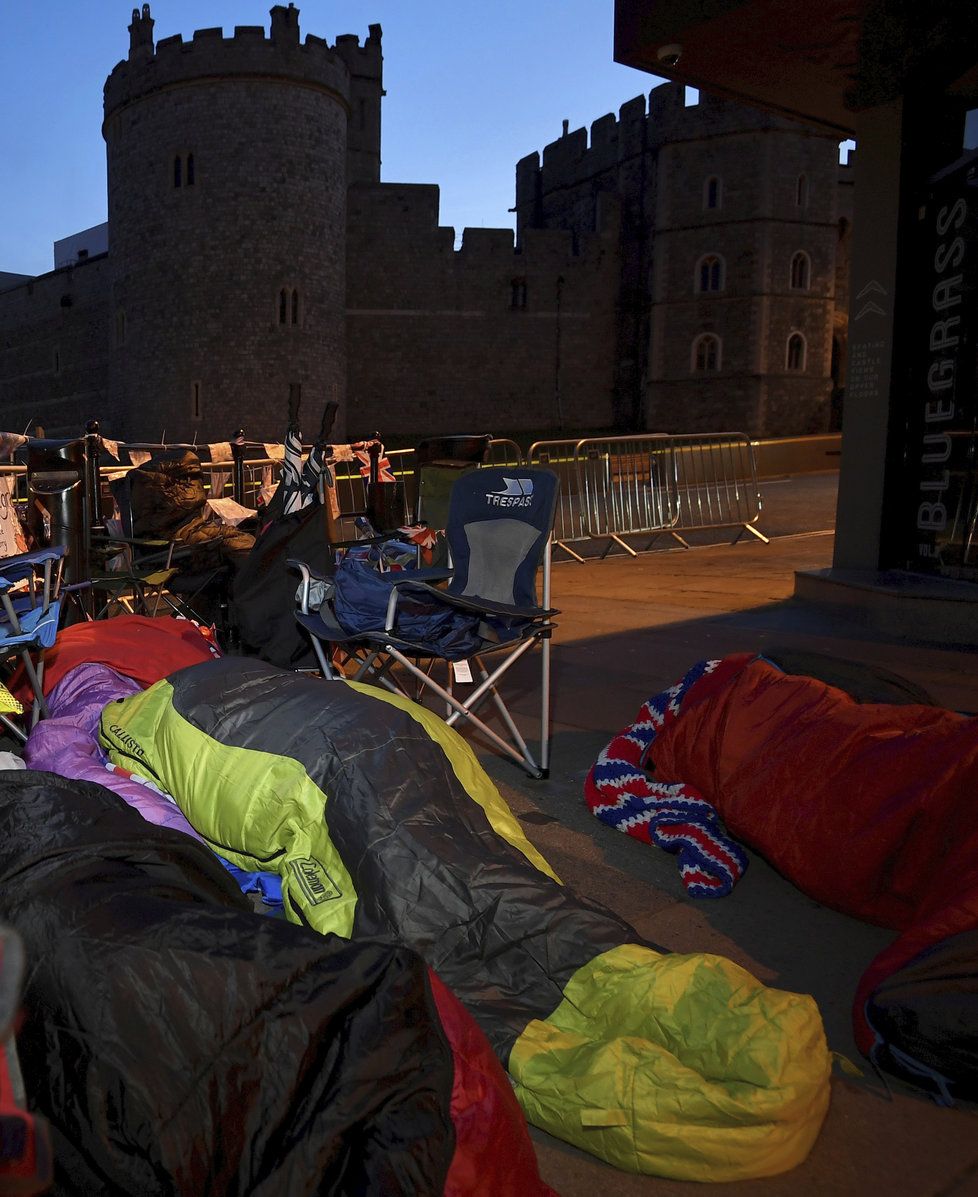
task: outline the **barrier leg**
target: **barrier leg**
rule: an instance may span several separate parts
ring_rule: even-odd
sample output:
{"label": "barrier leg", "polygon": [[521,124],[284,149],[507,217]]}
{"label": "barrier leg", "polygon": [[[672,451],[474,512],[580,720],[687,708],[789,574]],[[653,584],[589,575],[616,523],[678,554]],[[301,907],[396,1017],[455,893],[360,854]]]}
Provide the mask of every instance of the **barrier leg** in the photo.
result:
{"label": "barrier leg", "polygon": [[580,563],[584,563],[585,558],[578,554],[565,543],[559,540],[554,542],[555,547],[558,547],[564,550],[570,556]]}
{"label": "barrier leg", "polygon": [[766,544],[770,542],[770,538],[767,537],[751,524],[744,524],[741,529],[737,534],[731,544],[736,544],[739,540],[745,531],[750,533],[761,541]]}

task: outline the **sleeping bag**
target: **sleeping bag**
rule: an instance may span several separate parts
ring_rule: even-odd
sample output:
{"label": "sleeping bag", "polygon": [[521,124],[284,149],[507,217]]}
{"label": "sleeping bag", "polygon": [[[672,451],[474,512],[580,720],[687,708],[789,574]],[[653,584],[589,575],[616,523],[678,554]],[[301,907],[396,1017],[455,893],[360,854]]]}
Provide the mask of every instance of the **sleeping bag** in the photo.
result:
{"label": "sleeping bag", "polygon": [[53,1134],[57,1193],[81,1197],[94,1193],[136,1197],[199,1197],[204,1194],[268,1197],[306,1193],[546,1197],[523,1120],[505,1076],[469,1015],[411,951],[375,943],[351,944],[254,913],[207,849],[190,837],[147,823],[107,789],[41,772],[0,772],[0,917],[23,938],[28,964],[18,1048],[31,1108],[48,1117]]}
{"label": "sleeping bag", "polygon": [[790,672],[763,658],[742,654],[717,662],[685,691],[676,717],[658,729],[644,762],[657,782],[690,784],[717,810],[730,834],[755,849],[805,893],[838,911],[900,931],[899,937],[872,962],[860,982],[852,1011],[858,1045],[884,1067],[941,1095],[978,1098],[978,817],[978,719],[917,702],[859,702],[843,689],[802,672]]}
{"label": "sleeping bag", "polygon": [[244,868],[274,868],[280,873],[288,917],[324,933],[409,946],[419,953],[473,1014],[513,1078],[518,1098],[532,1123],[625,1169],[684,1178],[723,1180],[774,1174],[800,1163],[815,1140],[829,1101],[829,1056],[813,999],[768,988],[732,962],[710,954],[672,955],[642,941],[624,919],[565,889],[529,841],[464,740],[428,709],[374,687],[294,675],[256,661],[225,658],[180,671],[141,694],[108,705],[102,715],[101,738],[111,757],[153,777],[175,797],[196,829],[214,849]]}

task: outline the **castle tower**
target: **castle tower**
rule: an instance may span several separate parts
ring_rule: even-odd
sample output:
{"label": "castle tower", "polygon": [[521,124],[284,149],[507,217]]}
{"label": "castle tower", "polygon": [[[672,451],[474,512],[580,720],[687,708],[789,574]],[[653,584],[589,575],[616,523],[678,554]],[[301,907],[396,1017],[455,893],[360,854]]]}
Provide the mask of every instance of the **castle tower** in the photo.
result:
{"label": "castle tower", "polygon": [[[186,44],[179,34],[154,43],[149,5],[133,11],[129,57],[113,69],[104,90],[112,299],[109,434],[133,439],[224,440],[239,426],[256,439],[279,438],[285,420],[290,383],[301,383],[308,428],[329,399],[344,400],[346,370],[344,321],[348,131],[351,115],[351,73],[346,61],[360,49],[345,43],[341,52],[311,34],[301,43],[297,9],[291,4],[272,7],[269,37],[261,26],[238,26],[228,39],[219,28],[198,30]],[[377,77],[377,161],[379,155],[380,34],[377,26],[366,49],[364,75]]]}

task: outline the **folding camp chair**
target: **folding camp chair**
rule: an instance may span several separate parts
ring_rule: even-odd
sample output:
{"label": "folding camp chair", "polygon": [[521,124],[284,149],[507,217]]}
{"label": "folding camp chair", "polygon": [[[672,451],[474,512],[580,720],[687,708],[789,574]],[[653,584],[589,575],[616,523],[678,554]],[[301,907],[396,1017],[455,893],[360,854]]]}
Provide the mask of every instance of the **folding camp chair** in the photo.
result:
{"label": "folding camp chair", "polygon": [[[452,567],[401,571],[382,575],[389,595],[385,609],[374,615],[374,625],[353,627],[341,620],[342,562],[335,577],[324,581],[320,606],[314,610],[315,574],[302,562],[292,562],[302,575],[296,619],[312,638],[323,676],[334,679],[338,673],[330,660],[336,647],[345,651],[355,663],[354,680],[373,682],[418,700],[433,694],[444,702],[448,724],[469,723],[494,746],[536,778],[549,775],[550,640],[557,612],[550,608],[550,543],[559,479],[551,471],[525,467],[491,467],[460,475],[452,490],[446,532]],[[514,665],[537,644],[540,648],[541,729],[539,762],[533,757],[499,691],[499,683]],[[470,615],[467,631],[475,647],[464,649],[464,660],[423,634],[424,619],[406,617],[419,598],[429,607]],[[475,712],[489,699],[509,739],[505,739]],[[537,602],[536,574],[542,566],[542,604]],[[445,684],[435,679],[439,664],[444,667]],[[496,656],[491,672],[485,661]]]}
{"label": "folding camp chair", "polygon": [[[434,533],[440,533],[446,528],[452,489],[459,477],[484,465],[488,460],[492,438],[492,434],[477,434],[427,438],[418,442],[414,454],[413,486],[410,505],[412,522],[416,525],[424,525]],[[448,560],[444,545],[440,542],[429,555],[429,565],[444,565]]]}
{"label": "folding camp chair", "polygon": [[[118,581],[119,602],[129,610],[155,616],[163,606],[173,614],[204,624],[218,624],[226,631],[231,575],[231,565],[217,558],[218,542],[212,541],[209,546],[187,543],[176,538],[147,537],[139,535],[133,501],[131,474],[110,483],[122,535],[108,534],[102,544],[110,550],[114,548],[123,552],[126,561]],[[195,566],[195,557],[209,548],[213,549],[214,563]],[[112,586],[113,571],[107,570],[100,573],[96,586]],[[189,469],[200,473],[195,458]]]}
{"label": "folding camp chair", "polygon": [[138,538],[133,535],[133,523],[128,479],[128,474],[109,483],[115,514],[105,521],[101,531],[93,532],[91,554],[93,559],[91,589],[96,596],[93,613],[95,618],[111,616],[120,608],[127,613],[156,616],[161,603],[168,602],[166,588],[178,571],[173,562],[175,542],[157,538]]}
{"label": "folding camp chair", "polygon": [[[29,726],[34,726],[39,718],[48,715],[43,691],[44,652],[53,646],[57,635],[60,616],[60,589],[65,551],[63,545],[0,559],[0,660],[20,659],[34,697]],[[16,709],[8,705],[7,713],[0,714],[0,721],[22,742],[27,734],[8,717]]]}

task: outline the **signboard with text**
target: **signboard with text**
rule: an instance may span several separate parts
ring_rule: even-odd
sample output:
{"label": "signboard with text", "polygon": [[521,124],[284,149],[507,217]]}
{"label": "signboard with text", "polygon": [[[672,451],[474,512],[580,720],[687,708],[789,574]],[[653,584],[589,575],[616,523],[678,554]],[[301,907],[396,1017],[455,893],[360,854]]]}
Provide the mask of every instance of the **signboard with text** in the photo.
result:
{"label": "signboard with text", "polygon": [[913,570],[966,579],[978,579],[978,355],[978,154],[973,153],[932,181],[919,205],[916,245],[917,304],[908,347],[912,366],[904,407],[906,415],[904,511],[906,566]]}

